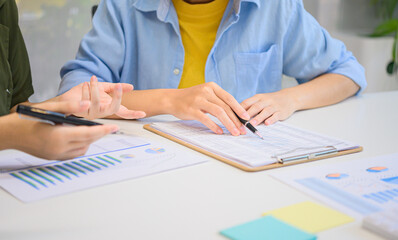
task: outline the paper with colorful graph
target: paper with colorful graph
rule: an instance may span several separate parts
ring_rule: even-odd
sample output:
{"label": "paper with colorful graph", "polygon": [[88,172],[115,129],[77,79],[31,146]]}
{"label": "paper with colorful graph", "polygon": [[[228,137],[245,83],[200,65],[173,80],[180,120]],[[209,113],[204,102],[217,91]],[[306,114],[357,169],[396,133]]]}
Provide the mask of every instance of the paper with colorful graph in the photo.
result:
{"label": "paper with colorful graph", "polygon": [[25,202],[35,201],[68,193],[88,188],[133,178],[140,177],[165,171],[201,163],[207,161],[203,157],[194,154],[188,158],[183,153],[178,151],[170,145],[166,145],[153,142],[149,142],[145,139],[126,135],[110,135],[92,144],[85,156],[65,161],[49,161],[37,158],[21,152],[13,151],[3,152],[0,156],[0,186],[7,191],[19,199]]}
{"label": "paper with colorful graph", "polygon": [[392,208],[398,208],[398,153],[365,159],[359,159],[342,163],[328,164],[324,164],[314,167],[313,166],[304,168],[299,171],[297,169],[278,172],[270,175],[325,202],[345,212],[347,212],[359,217],[364,216],[382,210]]}

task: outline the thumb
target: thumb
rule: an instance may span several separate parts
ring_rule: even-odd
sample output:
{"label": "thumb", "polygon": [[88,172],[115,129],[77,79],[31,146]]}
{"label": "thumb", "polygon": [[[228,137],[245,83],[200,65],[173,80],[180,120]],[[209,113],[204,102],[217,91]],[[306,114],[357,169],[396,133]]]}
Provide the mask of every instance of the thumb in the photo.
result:
{"label": "thumb", "polygon": [[133,91],[134,87],[132,84],[124,83],[120,83],[122,87],[122,92],[124,93]]}

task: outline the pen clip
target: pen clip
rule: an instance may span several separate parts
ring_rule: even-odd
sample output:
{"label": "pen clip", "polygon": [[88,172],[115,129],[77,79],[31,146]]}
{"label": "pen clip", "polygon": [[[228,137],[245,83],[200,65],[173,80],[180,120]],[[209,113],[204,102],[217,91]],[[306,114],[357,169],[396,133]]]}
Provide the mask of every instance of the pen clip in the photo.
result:
{"label": "pen clip", "polygon": [[54,125],[52,126],[57,125],[55,123],[51,121],[38,118],[32,117],[27,116],[20,113],[18,114],[19,118],[26,120],[29,120],[36,121],[52,125]]}

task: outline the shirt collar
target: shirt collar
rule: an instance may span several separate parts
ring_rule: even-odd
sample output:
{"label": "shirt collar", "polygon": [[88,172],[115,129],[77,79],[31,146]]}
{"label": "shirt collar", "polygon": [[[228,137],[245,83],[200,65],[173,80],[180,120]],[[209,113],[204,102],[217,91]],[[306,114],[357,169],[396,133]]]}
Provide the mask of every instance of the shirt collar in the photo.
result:
{"label": "shirt collar", "polygon": [[[133,5],[135,8],[141,11],[146,12],[151,12],[156,11],[159,19],[163,21],[165,20],[169,11],[171,3],[171,0],[137,0]],[[241,3],[244,2],[255,3],[259,8],[260,6],[260,0],[233,0],[233,8],[236,14],[238,15],[240,11]]]}

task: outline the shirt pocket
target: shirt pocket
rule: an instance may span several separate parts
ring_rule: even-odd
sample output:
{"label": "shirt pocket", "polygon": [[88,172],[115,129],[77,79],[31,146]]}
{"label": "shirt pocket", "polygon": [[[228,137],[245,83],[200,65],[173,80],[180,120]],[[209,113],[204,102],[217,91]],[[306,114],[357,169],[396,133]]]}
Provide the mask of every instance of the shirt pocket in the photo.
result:
{"label": "shirt pocket", "polygon": [[279,51],[278,45],[273,44],[266,51],[257,53],[236,53],[235,56],[236,75],[238,91],[237,92],[237,99],[244,100],[258,93],[264,93],[277,91],[281,89],[282,69],[282,55]]}

